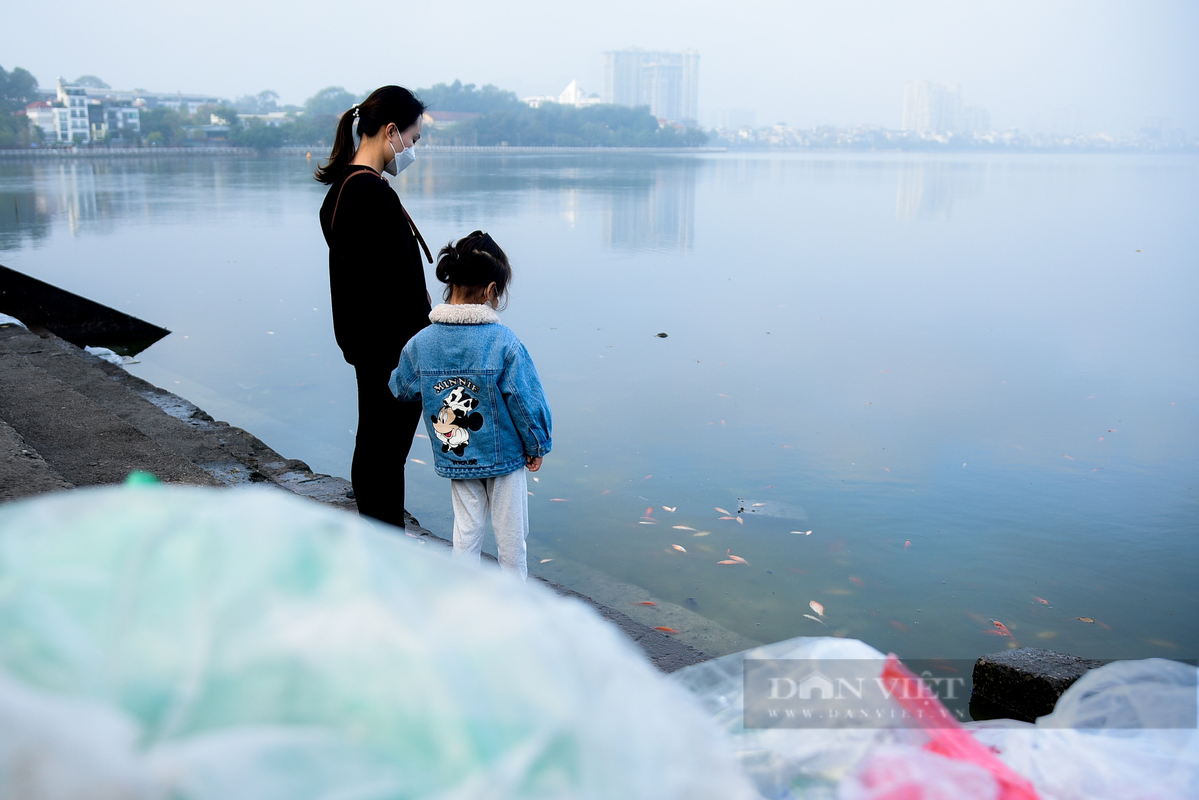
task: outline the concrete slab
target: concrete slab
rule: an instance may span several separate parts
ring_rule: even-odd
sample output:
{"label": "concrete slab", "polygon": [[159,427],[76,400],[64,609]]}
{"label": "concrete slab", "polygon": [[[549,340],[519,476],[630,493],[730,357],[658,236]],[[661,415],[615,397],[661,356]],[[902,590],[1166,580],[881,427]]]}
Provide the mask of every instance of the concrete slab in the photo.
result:
{"label": "concrete slab", "polygon": [[972,704],[977,697],[1008,714],[1011,718],[1031,722],[1052,712],[1059,697],[1077,680],[1090,669],[1103,666],[1104,662],[1039,648],[1019,648],[986,655],[976,661],[973,672]]}
{"label": "concrete slab", "polygon": [[122,483],[133,470],[145,470],[165,481],[216,486],[216,480],[192,463],[156,444],[145,435],[28,361],[0,341],[0,417],[40,454],[58,475],[75,486]]}
{"label": "concrete slab", "polygon": [[27,444],[21,436],[4,422],[0,420],[0,501],[17,499],[55,490],[72,488],[71,484],[55,473],[36,450]]}

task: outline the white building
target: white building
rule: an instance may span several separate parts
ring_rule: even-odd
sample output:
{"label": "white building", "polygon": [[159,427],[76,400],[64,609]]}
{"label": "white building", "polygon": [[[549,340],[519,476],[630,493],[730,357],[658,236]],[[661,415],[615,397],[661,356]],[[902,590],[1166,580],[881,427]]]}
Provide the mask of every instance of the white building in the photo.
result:
{"label": "white building", "polygon": [[964,106],[961,99],[960,88],[957,84],[943,85],[927,81],[912,81],[905,85],[902,129],[925,135],[938,135],[952,133],[982,132],[991,130],[989,114],[982,108]]}
{"label": "white building", "polygon": [[638,48],[605,52],[603,102],[635,107],[648,106],[652,114],[662,119],[694,125],[698,119],[698,68],[699,54],[691,50],[675,53],[645,51]]}
{"label": "white building", "polygon": [[534,96],[522,98],[522,102],[533,108],[537,108],[546,103],[556,103],[562,105],[569,105],[578,108],[599,104],[604,101],[598,95],[593,93],[589,95],[580,87],[577,80],[571,81],[563,91],[556,96],[549,95],[543,96]]}
{"label": "white building", "polygon": [[[57,81],[57,104],[68,113],[59,115],[58,137],[60,141],[86,143],[91,140],[87,90],[83,87],[65,83],[61,77]],[[63,125],[64,119],[66,123],[65,132]]]}

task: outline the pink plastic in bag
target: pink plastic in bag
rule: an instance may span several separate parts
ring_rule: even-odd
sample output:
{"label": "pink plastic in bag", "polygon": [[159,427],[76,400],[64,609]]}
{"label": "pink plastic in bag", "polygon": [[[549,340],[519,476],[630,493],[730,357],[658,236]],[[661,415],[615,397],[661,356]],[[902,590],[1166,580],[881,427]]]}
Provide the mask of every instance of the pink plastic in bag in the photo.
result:
{"label": "pink plastic in bag", "polygon": [[[1030,781],[1016,773],[1005,764],[989,749],[978,741],[955,720],[933,692],[893,654],[889,654],[881,674],[882,680],[889,684],[893,696],[907,712],[921,724],[930,738],[924,749],[950,758],[975,764],[989,771],[999,784],[998,800],[1040,800]],[[918,691],[914,693],[900,689],[908,681],[915,681],[905,686],[916,686]]]}

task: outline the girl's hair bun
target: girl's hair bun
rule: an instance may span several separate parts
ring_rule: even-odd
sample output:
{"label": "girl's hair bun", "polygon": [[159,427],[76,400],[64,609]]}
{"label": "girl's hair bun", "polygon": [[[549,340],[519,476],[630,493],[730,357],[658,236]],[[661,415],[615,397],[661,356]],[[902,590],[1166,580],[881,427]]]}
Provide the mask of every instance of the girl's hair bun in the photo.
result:
{"label": "girl's hair bun", "polygon": [[467,236],[448,244],[440,250],[435,274],[438,280],[447,285],[443,297],[448,301],[455,286],[468,290],[468,294],[474,297],[485,297],[487,287],[492,283],[496,283],[496,297],[501,298],[505,296],[508,283],[511,279],[511,268],[506,254],[487,233],[476,230]]}

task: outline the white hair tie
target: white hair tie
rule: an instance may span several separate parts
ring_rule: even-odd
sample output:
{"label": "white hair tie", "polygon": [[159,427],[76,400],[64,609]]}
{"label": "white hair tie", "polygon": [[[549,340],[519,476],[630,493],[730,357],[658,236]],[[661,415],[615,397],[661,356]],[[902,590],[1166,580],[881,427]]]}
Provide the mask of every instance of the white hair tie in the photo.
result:
{"label": "white hair tie", "polygon": [[357,150],[360,144],[361,137],[359,133],[359,123],[360,119],[359,104],[355,103],[352,107],[353,117],[354,120],[352,128],[352,132],[354,143],[355,151]]}

